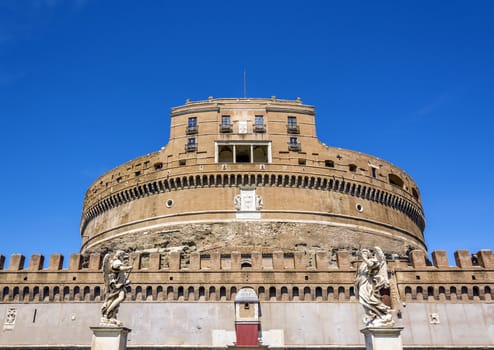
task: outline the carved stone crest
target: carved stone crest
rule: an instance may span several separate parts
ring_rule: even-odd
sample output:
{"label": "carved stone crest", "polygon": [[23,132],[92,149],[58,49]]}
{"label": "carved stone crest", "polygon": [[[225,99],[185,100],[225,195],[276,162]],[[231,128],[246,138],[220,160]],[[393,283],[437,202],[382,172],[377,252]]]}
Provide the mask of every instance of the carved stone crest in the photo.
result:
{"label": "carved stone crest", "polygon": [[6,330],[11,330],[14,328],[17,314],[17,312],[16,308],[12,308],[12,307],[7,309],[5,316],[3,329]]}

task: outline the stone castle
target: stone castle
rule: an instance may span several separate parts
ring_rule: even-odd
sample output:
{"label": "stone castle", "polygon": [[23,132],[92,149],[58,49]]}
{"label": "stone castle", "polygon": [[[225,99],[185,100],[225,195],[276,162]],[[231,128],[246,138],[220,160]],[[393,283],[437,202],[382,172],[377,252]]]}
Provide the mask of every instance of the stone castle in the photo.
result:
{"label": "stone castle", "polygon": [[355,297],[354,281],[359,249],[380,246],[387,256],[391,285],[382,298],[392,307],[397,323],[403,326],[403,344],[405,348],[465,349],[494,348],[494,256],[491,250],[455,252],[455,265],[451,267],[445,251],[434,251],[429,258],[423,233],[425,222],[418,186],[407,173],[386,161],[362,153],[323,145],[316,136],[315,109],[297,100],[239,98],[235,99],[211,99],[191,103],[171,109],[170,142],[159,151],[135,159],[104,174],[93,183],[86,193],[81,221],[81,254],[71,254],[67,268],[63,268],[63,255],[51,255],[46,268],[43,255],[33,255],[27,265],[23,255],[11,255],[8,265],[0,255],[0,314],[4,317],[0,348],[60,347],[88,349],[91,338],[89,327],[97,323],[104,292],[101,270],[102,254],[120,248],[130,253],[133,266],[131,290],[121,309],[121,320],[132,329],[128,347],[165,348],[225,348],[243,340],[236,325],[256,321],[256,338],[265,346],[272,348],[365,348],[360,332],[362,311]]}

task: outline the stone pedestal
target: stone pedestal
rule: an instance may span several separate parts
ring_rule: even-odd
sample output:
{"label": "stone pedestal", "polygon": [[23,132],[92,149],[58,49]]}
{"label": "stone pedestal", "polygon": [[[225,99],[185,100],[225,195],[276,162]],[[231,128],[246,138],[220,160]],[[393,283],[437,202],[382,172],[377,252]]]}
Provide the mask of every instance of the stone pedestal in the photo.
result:
{"label": "stone pedestal", "polygon": [[127,335],[132,331],[128,328],[124,327],[106,327],[98,326],[96,327],[90,327],[93,332],[93,335],[91,345],[91,350],[125,350],[127,347]]}
{"label": "stone pedestal", "polygon": [[367,328],[361,329],[361,333],[363,333],[365,337],[365,342],[366,350],[402,350],[403,348],[401,338],[401,332],[403,329],[403,327],[365,327]]}

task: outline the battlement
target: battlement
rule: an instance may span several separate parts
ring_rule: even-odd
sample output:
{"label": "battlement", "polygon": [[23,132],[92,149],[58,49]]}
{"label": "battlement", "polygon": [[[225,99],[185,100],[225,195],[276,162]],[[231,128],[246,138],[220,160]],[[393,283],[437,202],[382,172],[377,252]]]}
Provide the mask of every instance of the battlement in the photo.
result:
{"label": "battlement", "polygon": [[[277,251],[267,254],[256,251],[248,254],[235,251],[223,254],[217,253],[203,254],[195,252],[185,256],[179,252],[162,253],[158,252],[144,253],[131,253],[130,258],[134,267],[134,272],[143,271],[196,271],[207,270],[214,271],[225,270],[229,271],[247,269],[251,271],[261,270],[318,270],[322,271],[340,269],[345,270],[354,268],[357,261],[355,254],[341,249],[333,254],[327,251],[303,251],[289,252]],[[432,261],[423,250],[413,250],[407,258],[392,257],[387,263],[392,267],[399,270],[404,270],[408,269],[430,271],[438,270],[481,269],[489,270],[494,269],[494,251],[485,249],[473,254],[466,250],[455,251],[455,266],[450,265],[446,251],[438,250],[431,252]],[[70,255],[67,268],[63,268],[64,256],[60,254],[51,254],[47,267],[45,267],[45,257],[39,253],[31,256],[27,265],[25,255],[19,254],[12,254],[7,265],[5,256],[0,255],[0,273],[21,271],[26,272],[48,272],[61,271],[65,272],[86,271],[97,271],[101,269],[102,258],[101,254],[94,254],[86,255],[75,253]]]}
{"label": "battlement", "polygon": [[[130,299],[137,301],[233,301],[238,290],[245,286],[251,286],[256,289],[262,301],[301,301],[356,302],[354,287],[355,270],[359,263],[355,252],[338,251],[333,254],[327,251],[298,251],[294,253],[274,252],[270,255],[255,251],[248,254],[233,251],[225,254],[214,253],[208,254],[192,253],[186,256],[178,252],[129,254],[133,266]],[[492,250],[482,250],[473,255],[464,249],[455,252],[456,266],[450,266],[445,251],[434,251],[430,261],[423,251],[411,251],[409,258],[395,257],[387,260],[391,281],[390,296],[394,303],[420,301],[433,302],[437,300],[471,302],[493,299],[492,286],[494,282],[494,256]],[[4,256],[0,256],[0,302],[60,302],[69,301],[94,302],[101,301],[104,289],[103,276],[101,272],[102,256],[97,254],[88,255],[74,254],[70,256],[67,268],[63,268],[64,257],[59,254],[51,255],[47,267],[43,255],[34,254],[27,264],[23,255],[13,254],[6,266]]]}

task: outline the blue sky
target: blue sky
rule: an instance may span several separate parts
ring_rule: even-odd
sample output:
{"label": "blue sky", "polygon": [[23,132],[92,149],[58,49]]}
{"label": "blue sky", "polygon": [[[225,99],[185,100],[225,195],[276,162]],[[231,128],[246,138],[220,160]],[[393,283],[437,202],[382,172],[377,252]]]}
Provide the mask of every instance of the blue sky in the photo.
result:
{"label": "blue sky", "polygon": [[186,99],[199,100],[209,97],[243,97],[243,71],[247,70],[247,97],[302,98],[303,102],[316,106],[318,136],[326,144],[360,151],[385,159],[406,170],[417,182],[421,191],[427,221],[426,238],[429,250],[444,249],[451,253],[458,249],[494,249],[491,206],[494,196],[493,132],[494,96],[494,3],[487,1],[244,1],[190,1],[0,0],[0,105],[2,165],[0,175],[2,186],[0,206],[0,254],[62,253],[68,255],[79,250],[79,223],[85,189],[102,173],[135,157],[158,150],[168,142],[169,108],[184,104]]}

